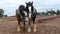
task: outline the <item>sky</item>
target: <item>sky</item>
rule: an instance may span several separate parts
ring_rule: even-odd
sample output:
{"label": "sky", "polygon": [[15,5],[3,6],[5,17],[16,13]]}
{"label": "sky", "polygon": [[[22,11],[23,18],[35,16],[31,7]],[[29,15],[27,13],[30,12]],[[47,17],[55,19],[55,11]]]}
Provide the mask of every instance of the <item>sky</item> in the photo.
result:
{"label": "sky", "polygon": [[28,1],[32,2],[33,1],[33,5],[37,10],[39,12],[46,12],[46,10],[51,10],[51,9],[55,10],[59,9],[60,11],[60,0],[4,0],[0,0],[0,9],[3,9],[4,11],[4,15],[8,14],[6,15],[10,16],[15,15],[16,11],[16,8],[17,10],[19,6],[22,5],[26,5],[26,2],[30,2]]}

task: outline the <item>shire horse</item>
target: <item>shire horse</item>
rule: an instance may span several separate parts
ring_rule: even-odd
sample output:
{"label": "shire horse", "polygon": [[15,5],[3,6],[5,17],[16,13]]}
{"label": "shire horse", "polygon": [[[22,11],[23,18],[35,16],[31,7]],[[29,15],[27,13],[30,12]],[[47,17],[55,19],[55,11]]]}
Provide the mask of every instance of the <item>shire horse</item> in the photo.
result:
{"label": "shire horse", "polygon": [[33,23],[33,32],[36,32],[37,28],[36,30],[36,25],[35,20],[37,11],[36,10],[33,6],[33,2],[30,2],[26,3],[26,8],[24,5],[20,5],[18,9],[16,11],[16,15],[18,23],[18,27],[17,30],[18,32],[22,30],[21,29],[20,26],[21,28],[20,23],[23,22],[25,28],[25,23],[28,22],[28,27],[27,31],[30,32],[31,32],[31,23]]}

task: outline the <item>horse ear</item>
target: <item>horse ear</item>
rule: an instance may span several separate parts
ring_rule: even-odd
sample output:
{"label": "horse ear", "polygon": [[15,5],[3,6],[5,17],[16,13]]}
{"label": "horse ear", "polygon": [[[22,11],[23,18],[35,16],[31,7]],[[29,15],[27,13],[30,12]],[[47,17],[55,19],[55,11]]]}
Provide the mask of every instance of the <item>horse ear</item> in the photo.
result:
{"label": "horse ear", "polygon": [[26,4],[28,3],[26,2],[25,2]]}
{"label": "horse ear", "polygon": [[33,0],[32,3],[33,5]]}

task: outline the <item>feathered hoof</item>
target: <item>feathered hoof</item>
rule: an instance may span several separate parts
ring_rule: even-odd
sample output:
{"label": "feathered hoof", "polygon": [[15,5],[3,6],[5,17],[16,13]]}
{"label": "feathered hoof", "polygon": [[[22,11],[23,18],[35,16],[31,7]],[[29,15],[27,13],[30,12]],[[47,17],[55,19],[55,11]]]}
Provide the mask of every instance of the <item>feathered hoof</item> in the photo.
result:
{"label": "feathered hoof", "polygon": [[17,30],[18,32],[21,31],[19,24]]}
{"label": "feathered hoof", "polygon": [[38,29],[34,29],[33,32],[36,32],[37,30]]}
{"label": "feathered hoof", "polygon": [[19,33],[21,31],[19,27],[17,30]]}
{"label": "feathered hoof", "polygon": [[31,32],[31,28],[28,28],[28,32]]}
{"label": "feathered hoof", "polygon": [[38,25],[34,24],[33,27],[33,32],[36,32],[37,31],[36,26]]}

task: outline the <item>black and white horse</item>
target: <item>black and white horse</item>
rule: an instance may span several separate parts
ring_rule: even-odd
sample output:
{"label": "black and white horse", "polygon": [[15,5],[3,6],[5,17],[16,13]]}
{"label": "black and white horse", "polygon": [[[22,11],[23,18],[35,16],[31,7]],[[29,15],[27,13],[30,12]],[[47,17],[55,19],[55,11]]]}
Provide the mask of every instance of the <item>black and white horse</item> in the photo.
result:
{"label": "black and white horse", "polygon": [[25,6],[24,5],[20,5],[18,9],[16,11],[16,15],[18,23],[18,27],[17,30],[18,32],[21,31],[21,27],[20,29],[21,25],[20,27],[22,21],[25,26],[25,12],[24,14],[25,10]]}
{"label": "black and white horse", "polygon": [[30,26],[33,21],[33,30],[35,33],[36,29],[36,25],[35,20],[37,11],[36,10],[33,5],[33,2],[29,2],[27,3],[26,4],[26,11],[28,16],[27,16],[29,20],[29,23],[28,32],[31,32],[31,30]]}
{"label": "black and white horse", "polygon": [[21,20],[24,24],[25,27],[25,23],[28,22],[28,27],[27,31],[30,32],[31,32],[31,30],[30,26],[33,21],[33,31],[36,32],[36,25],[35,21],[36,15],[36,10],[33,6],[33,2],[29,2],[27,3],[26,4],[26,8],[24,5],[20,5],[19,9],[16,10],[16,15],[18,23],[18,26],[17,31],[21,31],[20,26],[20,24]]}

